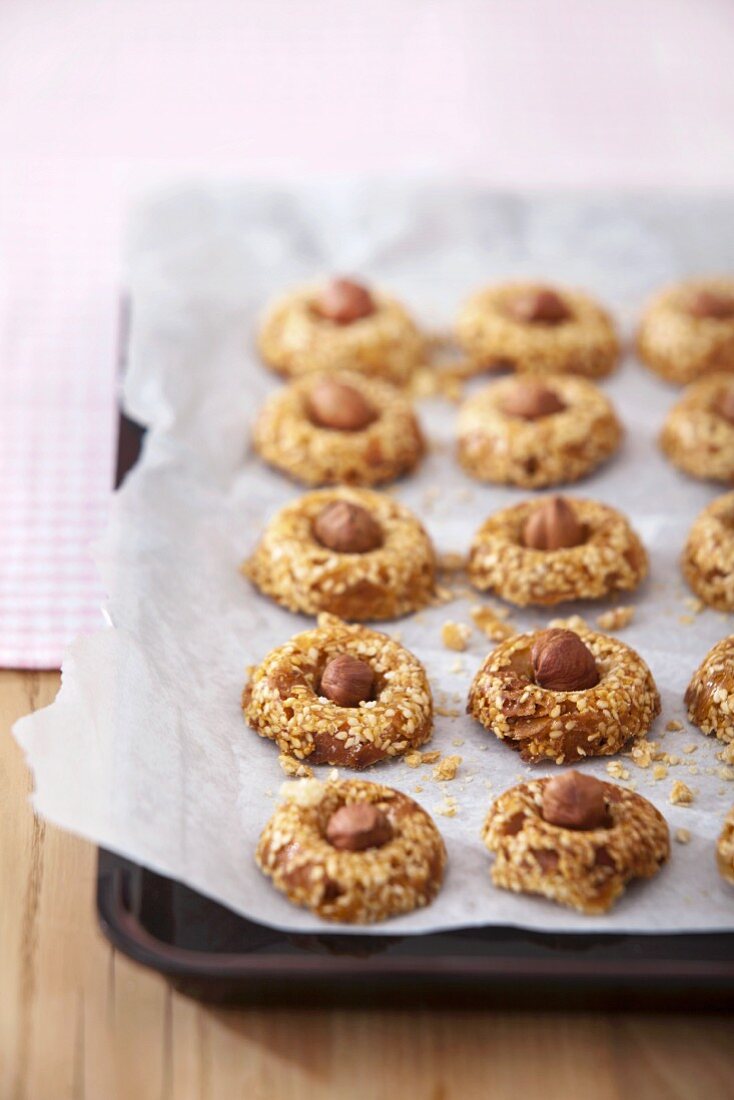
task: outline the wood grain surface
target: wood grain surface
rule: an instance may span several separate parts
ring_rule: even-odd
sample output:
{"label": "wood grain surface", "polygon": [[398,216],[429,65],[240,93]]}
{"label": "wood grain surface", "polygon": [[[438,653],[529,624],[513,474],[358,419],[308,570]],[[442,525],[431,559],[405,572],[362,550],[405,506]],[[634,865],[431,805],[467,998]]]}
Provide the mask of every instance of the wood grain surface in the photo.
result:
{"label": "wood grain surface", "polygon": [[301,1006],[289,1010],[241,1011],[206,1008],[173,992],[163,979],[134,965],[114,951],[97,930],[93,905],[96,854],[93,846],[44,824],[29,809],[30,779],[21,754],[8,731],[15,718],[51,702],[59,685],[57,673],[0,673],[0,1100],[308,1100],[321,1097],[355,1100],[526,1100],[631,1100],[730,1100],[734,1093],[734,1022],[731,1018],[550,1013],[309,1011]]}

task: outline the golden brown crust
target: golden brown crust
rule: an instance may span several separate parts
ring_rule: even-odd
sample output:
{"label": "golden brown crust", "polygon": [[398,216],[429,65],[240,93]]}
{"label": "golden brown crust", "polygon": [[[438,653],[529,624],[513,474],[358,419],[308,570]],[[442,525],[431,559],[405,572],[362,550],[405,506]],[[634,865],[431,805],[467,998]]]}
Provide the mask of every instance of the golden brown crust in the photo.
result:
{"label": "golden brown crust", "polygon": [[460,410],[458,424],[458,455],[460,463],[471,476],[483,481],[537,488],[576,481],[590,473],[618,449],[622,436],[621,425],[608,398],[592,383],[580,378],[555,376],[547,378],[547,385],[563,399],[568,407],[563,411],[534,421],[507,416],[503,410],[503,401],[517,383],[511,378],[492,383],[467,400]]}
{"label": "golden brown crust", "polygon": [[312,285],[293,290],[273,303],[263,320],[258,343],[264,361],[281,375],[295,377],[319,371],[331,371],[344,368],[402,385],[408,382],[413,373],[426,359],[426,340],[404,307],[392,297],[381,292],[372,293],[376,309],[369,315],[349,324],[335,324],[319,315],[312,307],[323,287]]}
{"label": "golden brown crust", "polygon": [[494,885],[516,892],[539,894],[590,915],[597,915],[608,911],[631,879],[653,877],[670,855],[669,832],[665,819],[651,803],[636,793],[605,782],[605,796],[611,824],[588,830],[575,830],[553,825],[543,819],[541,812],[543,790],[549,779],[539,779],[513,787],[498,797],[490,809],[482,834],[488,850],[497,854],[491,873]]}
{"label": "golden brown crust", "polygon": [[[435,592],[435,554],[430,540],[422,525],[409,509],[391,497],[364,489],[338,488],[312,492],[285,506],[271,521],[251,558],[243,564],[242,571],[261,591],[292,611],[313,614],[325,611],[347,620],[368,621],[391,619],[419,610],[430,602]],[[382,546],[366,553],[338,553],[322,545],[314,536],[312,524],[327,504],[343,500],[364,507],[379,523],[383,536]]]}
{"label": "golden brown crust", "polygon": [[[321,783],[313,779],[285,785],[286,800],[278,807],[263,831],[255,854],[259,867],[294,904],[308,908],[323,919],[347,923],[375,923],[428,905],[441,888],[447,854],[439,831],[428,813],[406,794],[380,784],[354,779]],[[357,851],[338,850],[325,838],[328,819],[343,806],[366,801],[378,807],[392,826],[392,838],[384,846]]]}
{"label": "golden brown crust", "polygon": [[666,287],[649,302],[641,320],[637,340],[637,349],[642,360],[651,370],[673,383],[686,384],[713,372],[734,370],[734,318],[693,317],[685,307],[687,298],[700,289],[734,296],[734,281],[728,277],[690,280]]}
{"label": "golden brown crust", "polygon": [[570,497],[568,502],[578,520],[586,530],[586,541],[577,546],[552,550],[538,550],[523,546],[521,538],[524,525],[538,506],[538,500],[528,501],[500,510],[487,519],[474,537],[469,556],[468,573],[471,583],[481,590],[490,591],[518,606],[536,605],[547,606],[575,599],[598,599],[614,591],[635,589],[647,574],[648,562],[645,549],[626,518],[616,510],[600,502]]}
{"label": "golden brown crust", "polygon": [[734,491],[718,497],[700,513],[691,527],[681,560],[682,571],[692,590],[708,605],[722,611],[734,611]]}
{"label": "golden brown crust", "polygon": [[734,424],[719,413],[723,397],[734,385],[733,374],[718,373],[690,385],[668,414],[660,436],[661,449],[674,465],[693,477],[729,483],[734,482]]}
{"label": "golden brown crust", "polygon": [[734,886],[734,806],[727,815],[717,843],[717,864],[720,874],[730,883]]}
{"label": "golden brown crust", "polygon": [[[242,706],[247,720],[260,736],[274,740],[281,752],[313,764],[328,764],[360,769],[387,757],[395,757],[416,748],[430,738],[433,722],[433,700],[425,670],[417,658],[394,639],[361,626],[349,626],[331,615],[321,614],[316,628],[301,633],[271,652],[253,672],[243,694]],[[322,672],[329,660],[344,653],[367,662],[374,671],[376,687],[374,698],[355,707],[340,707],[318,693]]]}
{"label": "golden brown crust", "polygon": [[307,406],[308,394],[327,376],[314,374],[296,380],[271,396],[261,411],[255,426],[253,440],[254,448],[267,463],[296,480],[309,485],[343,484],[371,486],[394,480],[412,470],[423,456],[425,445],[419,425],[410,402],[390,384],[350,372],[341,372],[331,376],[363,395],[378,414],[375,420],[361,431],[337,431],[317,426],[309,417]]}
{"label": "golden brown crust", "polygon": [[685,693],[685,700],[690,720],[706,734],[715,734],[718,739],[725,742],[734,742],[734,634],[721,640],[707,653],[703,661],[694,674]]}
{"label": "golden brown crust", "polygon": [[594,656],[600,677],[598,685],[587,690],[566,692],[545,689],[535,684],[530,656],[533,643],[540,632],[521,634],[500,643],[486,658],[475,677],[470,690],[467,711],[485,727],[520,753],[527,761],[552,760],[559,764],[619,752],[630,740],[644,736],[660,709],[660,698],[649,668],[634,650],[617,639],[579,627],[576,632]]}
{"label": "golden brown crust", "polygon": [[509,315],[508,304],[511,299],[533,288],[532,283],[508,283],[486,288],[473,295],[462,307],[456,322],[456,338],[479,370],[501,366],[510,366],[519,372],[542,374],[570,373],[592,378],[601,378],[615,370],[619,356],[619,343],[610,314],[591,297],[578,291],[564,290],[560,294],[572,313],[571,319],[555,325],[522,323]]}

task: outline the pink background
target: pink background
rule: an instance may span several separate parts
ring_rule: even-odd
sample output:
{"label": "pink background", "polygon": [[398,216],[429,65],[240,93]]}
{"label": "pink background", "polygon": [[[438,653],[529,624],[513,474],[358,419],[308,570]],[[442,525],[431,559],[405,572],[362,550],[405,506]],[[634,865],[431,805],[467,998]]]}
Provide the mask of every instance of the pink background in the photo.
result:
{"label": "pink background", "polygon": [[55,665],[72,633],[99,625],[98,592],[85,550],[102,519],[113,459],[114,356],[121,215],[129,195],[160,181],[192,173],[288,178],[359,173],[457,176],[502,185],[731,187],[734,182],[734,4],[729,0],[391,0],[0,0],[0,664]]}

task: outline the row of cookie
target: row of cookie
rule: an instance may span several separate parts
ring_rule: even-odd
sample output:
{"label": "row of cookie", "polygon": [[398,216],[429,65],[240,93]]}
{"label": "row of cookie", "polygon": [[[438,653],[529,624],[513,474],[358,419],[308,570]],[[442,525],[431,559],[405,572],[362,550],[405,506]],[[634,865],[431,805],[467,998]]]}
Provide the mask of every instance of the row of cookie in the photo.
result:
{"label": "row of cookie", "polygon": [[[307,908],[325,920],[347,923],[375,923],[429,905],[441,890],[447,858],[445,843],[432,817],[414,800],[400,791],[377,783],[353,780],[303,780],[285,785],[282,801],[262,832],[256,851],[257,865],[294,904]],[[652,879],[671,855],[668,822],[651,802],[635,792],[572,770],[557,776],[522,783],[503,792],[492,804],[480,834],[488,850],[496,856],[490,873],[495,886],[515,892],[539,895],[592,916],[608,911],[632,879]],[[721,875],[734,885],[734,812],[732,808],[717,842],[717,862]]]}
{"label": "row of cookie", "polygon": [[[432,693],[424,667],[415,655],[390,636],[322,614],[316,627],[299,634],[269,653],[251,672],[241,699],[246,721],[260,736],[274,741],[283,755],[293,761],[363,769],[381,760],[414,752],[430,739],[434,725]],[[660,710],[660,697],[649,667],[634,649],[615,638],[580,626],[577,630],[547,629],[515,635],[499,643],[481,664],[470,687],[466,711],[486,729],[532,762],[544,760],[560,764],[619,753],[628,743],[646,735]],[[734,742],[734,635],[714,645],[691,680],[685,698],[691,722],[725,742]]]}
{"label": "row of cookie", "polygon": [[[272,305],[262,323],[257,344],[266,363],[281,374],[292,377],[315,371],[347,367],[403,385],[427,361],[429,341],[409,313],[394,297],[350,279],[336,278],[324,284],[308,286],[291,291]],[[537,373],[570,373],[596,378],[610,374],[619,362],[620,344],[610,313],[588,294],[538,283],[516,282],[490,286],[473,295],[459,311],[454,335],[475,371],[505,367]],[[687,382],[716,370],[734,370],[734,280],[728,278],[695,279],[665,289],[650,302],[640,324],[636,346],[643,361],[658,374],[675,382]]]}
{"label": "row of cookie", "polygon": [[[332,613],[353,621],[384,621],[422,610],[437,599],[437,558],[430,538],[418,518],[406,506],[390,496],[365,489],[336,488],[315,491],[285,505],[270,521],[252,555],[242,563],[242,573],[263,593],[291,611],[304,614]],[[588,499],[557,496],[523,502],[498,510],[483,522],[472,541],[466,565],[468,580],[479,591],[489,592],[517,606],[552,606],[566,601],[600,599],[617,592],[634,590],[648,574],[648,558],[643,544],[625,516],[610,505]],[[728,493],[708,505],[693,523],[682,556],[682,570],[692,590],[706,603],[719,610],[734,611],[734,493]]]}

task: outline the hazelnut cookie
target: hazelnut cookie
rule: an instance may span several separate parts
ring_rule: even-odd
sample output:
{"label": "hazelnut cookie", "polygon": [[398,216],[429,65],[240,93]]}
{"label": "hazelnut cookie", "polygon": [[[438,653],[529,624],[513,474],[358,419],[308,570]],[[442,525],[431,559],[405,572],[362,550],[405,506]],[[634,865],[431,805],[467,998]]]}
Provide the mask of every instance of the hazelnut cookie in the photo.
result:
{"label": "hazelnut cookie", "polygon": [[474,537],[469,554],[468,577],[477,589],[489,591],[519,606],[536,605],[547,606],[576,599],[599,599],[615,591],[635,589],[647,574],[648,562],[646,551],[626,518],[612,507],[592,500],[549,497],[542,501],[527,501],[498,511],[487,519]]}
{"label": "hazelnut cookie", "polygon": [[492,383],[468,399],[460,409],[458,423],[458,459],[468,474],[482,481],[532,488],[546,487],[583,478],[607,459],[618,449],[622,436],[622,428],[611,403],[594,384],[583,379],[566,376],[550,376],[540,381],[528,378],[509,378]]}
{"label": "hazelnut cookie", "polygon": [[712,278],[690,280],[665,288],[650,301],[640,323],[637,344],[639,356],[650,369],[669,381],[686,384],[715,371],[734,371],[734,278]]}
{"label": "hazelnut cookie", "polygon": [[425,443],[411,403],[390,384],[350,372],[326,374],[312,375],[294,381],[270,397],[261,411],[255,426],[253,440],[255,450],[269,464],[294,479],[309,485],[337,484],[374,485],[394,480],[412,470],[424,455]]}
{"label": "hazelnut cookie", "polygon": [[708,735],[714,733],[719,740],[726,742],[734,742],[734,634],[719,641],[707,654],[691,680],[684,697],[690,721]]}
{"label": "hazelnut cookie", "polygon": [[312,492],[285,506],[269,523],[252,557],[242,565],[243,572],[261,591],[291,611],[315,614],[324,610],[344,619],[362,621],[391,619],[420,609],[430,603],[435,591],[435,552],[426,531],[411,511],[392,497],[364,489],[337,488]]}
{"label": "hazelnut cookie", "polygon": [[643,736],[660,710],[660,698],[650,670],[637,653],[618,639],[588,630],[550,629],[517,635],[500,643],[484,660],[470,688],[467,711],[488,730],[520,752],[525,761],[553,760],[556,764],[618,753],[630,740]]}
{"label": "hazelnut cookie", "polygon": [[362,284],[346,278],[335,278],[324,284],[303,287],[292,291],[272,304],[263,321],[258,342],[260,352],[266,363],[279,373],[288,377],[345,367],[401,385],[407,383],[414,370],[426,361],[426,342],[414,321],[400,303],[385,293],[371,290]]}
{"label": "hazelnut cookie", "polygon": [[374,923],[429,905],[441,888],[446,860],[444,841],[430,815],[409,796],[380,784],[353,779],[329,781],[307,780],[283,785],[284,798],[262,832],[256,851],[256,864],[291,901],[328,920],[346,923]]}
{"label": "hazelnut cookie", "polygon": [[734,886],[734,808],[732,808],[726,818],[717,843],[717,863],[720,874],[730,883]]}
{"label": "hazelnut cookie", "polygon": [[734,611],[734,491],[719,497],[706,507],[698,516],[691,527],[681,560],[682,571],[691,589],[708,605],[722,611]]}
{"label": "hazelnut cookie", "polygon": [[664,818],[650,802],[635,792],[572,770],[556,776],[520,784],[500,794],[491,807],[483,828],[482,837],[489,851],[497,854],[490,874],[495,885],[514,892],[538,894],[592,916],[608,911],[632,878],[653,878],[670,855],[669,829]]}
{"label": "hazelnut cookie", "polygon": [[702,379],[688,387],[681,398],[669,412],[660,435],[660,447],[674,465],[693,477],[730,483],[734,481],[734,374],[718,373]]}
{"label": "hazelnut cookie", "polygon": [[417,658],[394,639],[361,626],[350,626],[332,615],[321,614],[315,628],[292,637],[290,641],[272,651],[252,673],[241,698],[248,724],[261,736],[275,741],[281,752],[313,764],[326,764],[362,769],[386,757],[394,757],[416,748],[430,738],[433,722],[433,700],[425,670]]}
{"label": "hazelnut cookie", "polygon": [[518,282],[488,287],[473,295],[462,307],[456,322],[456,338],[478,370],[509,366],[517,371],[541,374],[570,373],[592,378],[605,377],[615,369],[619,356],[619,341],[610,315],[599,303],[584,293],[530,283]]}

